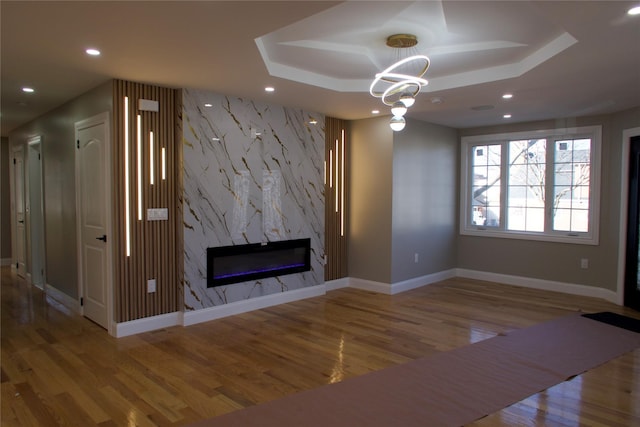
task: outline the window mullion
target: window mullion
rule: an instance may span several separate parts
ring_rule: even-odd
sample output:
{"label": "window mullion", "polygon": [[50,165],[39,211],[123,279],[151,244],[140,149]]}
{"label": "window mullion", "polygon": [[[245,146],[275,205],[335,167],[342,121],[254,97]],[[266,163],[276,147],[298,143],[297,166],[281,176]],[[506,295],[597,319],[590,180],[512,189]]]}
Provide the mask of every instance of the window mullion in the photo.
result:
{"label": "window mullion", "polygon": [[500,192],[500,216],[501,220],[499,224],[499,228],[502,232],[507,229],[506,225],[508,220],[507,213],[508,212],[507,205],[507,201],[509,173],[509,162],[508,141],[501,141],[501,169]]}
{"label": "window mullion", "polygon": [[553,233],[553,201],[555,197],[554,191],[555,179],[555,138],[546,137],[545,180],[545,216],[544,233]]}

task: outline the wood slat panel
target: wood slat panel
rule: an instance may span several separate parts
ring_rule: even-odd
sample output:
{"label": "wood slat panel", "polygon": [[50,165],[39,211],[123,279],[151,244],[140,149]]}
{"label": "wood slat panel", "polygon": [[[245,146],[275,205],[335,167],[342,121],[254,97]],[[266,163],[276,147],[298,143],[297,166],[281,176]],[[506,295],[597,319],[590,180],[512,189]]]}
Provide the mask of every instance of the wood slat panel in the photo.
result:
{"label": "wood slat panel", "polygon": [[[176,159],[181,147],[176,138],[176,90],[131,82],[116,80],[114,84],[114,163],[113,167],[114,185],[114,214],[116,230],[114,255],[116,274],[115,292],[116,310],[116,322],[122,322],[177,311],[179,298],[178,253],[182,252],[182,245],[176,245],[176,234],[180,228],[177,216],[179,200],[176,183],[181,173]],[[129,200],[130,204],[131,250],[130,256],[126,255],[125,142],[124,96],[129,98]],[[142,220],[138,219],[138,175],[137,118],[140,114],[142,143],[140,155],[142,179]],[[148,208],[168,208],[168,221],[148,221],[145,216]],[[159,112],[137,110],[139,99],[159,101]],[[150,131],[154,132],[154,185],[151,184]],[[161,147],[165,147],[166,161],[166,179],[162,180]],[[148,279],[156,279],[156,293],[147,293],[147,283]]]}
{"label": "wood slat panel", "polygon": [[[347,122],[336,118],[325,117],[325,156],[327,167],[327,174],[332,173],[331,177],[327,176],[325,187],[325,253],[327,257],[327,262],[325,266],[325,281],[339,279],[347,276],[347,241],[348,195],[348,171],[346,167],[346,158],[348,154],[348,141]],[[342,228],[342,218],[344,218],[344,234]],[[338,149],[336,154],[336,140]],[[343,189],[344,196],[340,193]]]}

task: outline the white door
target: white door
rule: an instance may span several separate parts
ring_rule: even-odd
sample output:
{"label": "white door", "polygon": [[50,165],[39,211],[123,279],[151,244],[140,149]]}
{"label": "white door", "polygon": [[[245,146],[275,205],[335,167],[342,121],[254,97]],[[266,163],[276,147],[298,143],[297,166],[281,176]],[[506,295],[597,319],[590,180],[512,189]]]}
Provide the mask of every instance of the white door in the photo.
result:
{"label": "white door", "polygon": [[15,257],[17,272],[20,277],[25,277],[26,271],[26,226],[25,193],[24,156],[22,146],[13,150],[13,174],[12,179],[13,185],[15,225]]}
{"label": "white door", "polygon": [[89,119],[76,124],[77,155],[76,159],[76,174],[79,221],[79,273],[83,311],[84,315],[104,328],[108,328],[110,318],[109,314],[110,298],[109,300],[111,271],[110,260],[109,211],[111,207],[109,202],[108,163],[108,116],[102,115],[97,119]]}

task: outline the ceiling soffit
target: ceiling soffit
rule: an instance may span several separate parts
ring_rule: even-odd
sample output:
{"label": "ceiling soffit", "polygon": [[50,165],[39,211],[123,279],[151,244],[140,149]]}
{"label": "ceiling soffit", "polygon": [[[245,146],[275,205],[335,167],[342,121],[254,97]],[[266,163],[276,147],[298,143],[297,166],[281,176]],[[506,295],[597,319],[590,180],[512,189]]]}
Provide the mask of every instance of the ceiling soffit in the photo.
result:
{"label": "ceiling soffit", "polygon": [[[415,34],[419,40],[418,45],[407,50],[412,54],[425,54],[431,59],[431,66],[427,74],[429,85],[425,91],[439,91],[518,77],[559,54],[577,42],[576,38],[552,22],[533,3],[513,2],[347,2],[257,38],[255,42],[269,73],[273,76],[341,92],[367,92],[375,74],[406,54],[385,45],[388,35],[400,33]],[[501,9],[498,15],[495,8]]]}

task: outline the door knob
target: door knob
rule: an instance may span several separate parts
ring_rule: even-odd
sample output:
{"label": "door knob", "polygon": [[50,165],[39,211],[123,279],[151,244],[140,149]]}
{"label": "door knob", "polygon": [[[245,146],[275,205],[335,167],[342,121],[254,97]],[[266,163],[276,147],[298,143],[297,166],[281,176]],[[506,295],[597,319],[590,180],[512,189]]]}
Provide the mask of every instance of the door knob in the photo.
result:
{"label": "door knob", "polygon": [[96,237],[96,240],[100,240],[106,243],[107,239],[107,237],[108,236],[104,235],[100,237]]}

